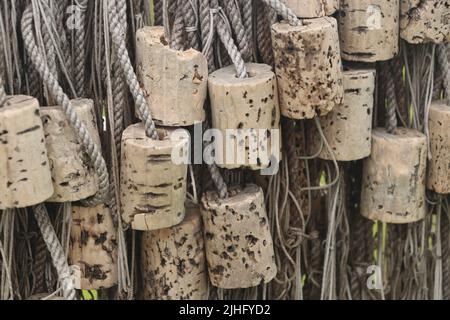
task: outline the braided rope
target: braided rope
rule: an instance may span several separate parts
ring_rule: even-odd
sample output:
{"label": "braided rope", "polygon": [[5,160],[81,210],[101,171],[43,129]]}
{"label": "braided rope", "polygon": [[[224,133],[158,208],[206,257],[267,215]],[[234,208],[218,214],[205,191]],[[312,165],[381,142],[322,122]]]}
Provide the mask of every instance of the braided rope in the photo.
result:
{"label": "braided rope", "polygon": [[34,215],[40,229],[48,250],[50,252],[54,266],[57,271],[59,280],[61,281],[62,287],[63,295],[66,300],[75,300],[76,292],[74,286],[74,280],[71,274],[71,272],[65,256],[64,251],[48,216],[47,210],[43,204],[34,207]]}
{"label": "braided rope", "polygon": [[99,182],[99,192],[93,197],[82,202],[88,205],[94,205],[102,202],[109,198],[109,179],[106,164],[100,151],[98,146],[94,142],[86,128],[79,118],[72,105],[68,97],[64,92],[54,75],[50,71],[48,66],[44,63],[34,40],[33,27],[33,14],[31,4],[26,9],[23,15],[21,24],[24,43],[29,56],[39,74],[55,99],[62,108],[70,125],[76,133],[79,140],[85,148],[91,162],[96,171]]}
{"label": "braided rope", "polygon": [[271,7],[280,15],[286,20],[288,21],[290,25],[297,26],[303,25],[302,24],[301,19],[300,21],[293,11],[287,7],[284,3],[280,2],[280,0],[261,0],[265,3]]}
{"label": "braided rope", "polygon": [[450,103],[450,64],[448,54],[448,45],[442,44],[444,45],[439,45],[437,48],[438,61],[442,68],[443,78],[444,89],[446,94],[447,101]]}
{"label": "braided rope", "polygon": [[126,46],[125,38],[120,34],[123,34],[123,30],[120,23],[118,15],[115,1],[108,1],[108,11],[110,30],[112,38],[120,64],[121,68],[134,99],[138,110],[143,120],[147,136],[156,140],[158,140],[158,135],[156,131],[156,127],[150,113],[150,109],[145,98],[131,63]]}
{"label": "braided rope", "polygon": [[[239,11],[239,7],[235,0],[225,0],[224,3],[224,9],[230,21],[231,26],[235,33],[237,41],[237,46],[244,60],[249,60],[251,56],[251,52],[249,46],[250,40],[247,36],[246,30],[243,23],[240,12]],[[251,2],[250,0],[246,2]]]}
{"label": "braided rope", "polygon": [[387,72],[387,89],[386,96],[387,102],[387,117],[386,126],[387,132],[391,134],[395,134],[395,131],[398,125],[397,120],[397,116],[396,111],[398,107],[397,102],[395,89],[395,85],[392,74],[390,70],[386,65],[385,71]]}
{"label": "braided rope", "polygon": [[75,31],[75,48],[74,46],[75,54],[75,87],[76,93],[78,97],[84,97],[85,95],[85,45],[85,22],[88,0],[76,0],[75,2],[80,14],[79,19],[80,17],[79,24]]}

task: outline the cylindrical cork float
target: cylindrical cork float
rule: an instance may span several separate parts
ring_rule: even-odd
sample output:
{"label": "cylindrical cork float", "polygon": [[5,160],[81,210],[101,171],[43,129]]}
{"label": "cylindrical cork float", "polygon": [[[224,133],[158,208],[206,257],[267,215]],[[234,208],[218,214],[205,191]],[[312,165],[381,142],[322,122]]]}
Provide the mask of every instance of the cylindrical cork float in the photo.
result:
{"label": "cylindrical cork float", "polygon": [[428,162],[428,170],[427,185],[428,189],[433,190],[437,193],[442,194],[450,194],[450,107],[447,102],[442,100],[433,102],[430,108],[429,115],[429,134],[430,152],[432,157]]}
{"label": "cylindrical cork float", "polygon": [[339,0],[281,0],[281,2],[285,4],[289,8],[300,18],[315,18],[333,15],[339,7]]}
{"label": "cylindrical cork float", "polygon": [[275,263],[273,244],[264,202],[263,190],[255,185],[249,185],[242,189],[236,189],[230,190],[230,196],[226,199],[220,199],[216,192],[207,192],[202,201],[202,215],[204,223],[204,231],[209,274],[212,284],[217,287],[227,289],[247,288],[270,282],[275,277],[277,270]]}
{"label": "cylindrical cork float", "polygon": [[[75,202],[93,196],[98,190],[98,180],[95,171],[81,142],[67,120],[64,112],[60,106],[55,107],[45,107],[41,108],[41,116],[44,127],[46,145],[52,173],[53,184],[55,192],[48,202]],[[74,110],[86,128],[95,143],[100,149],[100,138],[98,133],[93,101],[86,99],[71,100]]]}
{"label": "cylindrical cork float", "polygon": [[330,112],[334,106],[341,103],[343,98],[343,79],[337,25],[336,19],[329,17],[303,20],[303,26],[292,26],[283,22],[272,25],[272,36],[277,78],[278,82],[281,113],[288,118],[297,119],[308,119],[313,118],[317,115],[322,116]]}
{"label": "cylindrical cork float", "polygon": [[417,222],[425,217],[426,209],[425,188],[427,153],[427,140],[425,135],[415,130],[404,128],[398,128],[395,134],[390,134],[384,129],[378,128],[373,131],[372,140],[372,155],[364,161],[362,193],[361,200],[361,212],[363,216],[372,220],[397,224]]}
{"label": "cylindrical cork float", "polygon": [[187,174],[187,162],[177,164],[176,157],[180,157],[180,160],[186,159],[189,149],[189,133],[183,129],[158,129],[159,140],[152,140],[146,136],[144,127],[142,123],[131,126],[124,131],[122,141],[121,186],[122,217],[125,223],[130,224],[133,229],[143,231],[156,230],[173,226],[182,222],[185,215],[186,184]]}
{"label": "cylindrical cork float", "polygon": [[141,269],[143,276],[143,298],[147,300],[203,300],[207,299],[208,286],[201,216],[199,207],[191,205],[187,205],[186,210],[186,217],[182,223],[176,226],[170,228],[146,232],[143,234],[142,241]]}
{"label": "cylindrical cork float", "polygon": [[11,208],[21,208],[39,204],[52,196],[54,191],[51,176],[50,166],[45,143],[43,127],[39,111],[39,101],[33,97],[17,95],[8,97],[4,106],[0,108],[0,210]]}
{"label": "cylindrical cork float", "polygon": [[109,288],[117,284],[118,276],[118,265],[117,236],[109,208],[104,205],[99,205],[95,207],[86,207],[74,206],[72,209],[72,223],[70,247],[69,258],[71,263],[79,267],[81,272],[80,287],[76,289],[91,290],[96,290]]}
{"label": "cylindrical cork float", "polygon": [[[280,148],[280,140],[276,141],[276,145],[272,145],[271,130],[280,130],[280,116],[276,76],[269,65],[250,63],[245,65],[249,76],[243,79],[236,77],[236,69],[232,66],[220,69],[210,75],[208,83],[211,102],[212,125],[214,129],[220,130],[224,139],[223,148],[218,148],[216,158],[223,161],[217,161],[217,166],[228,169],[236,169],[242,167],[246,167],[253,170],[268,168],[273,153],[279,160]],[[272,150],[272,148],[278,147],[278,150]]]}
{"label": "cylindrical cork float", "polygon": [[395,56],[399,50],[399,0],[341,0],[340,13],[338,17],[340,42],[343,59],[351,61],[372,62],[389,60]]}
{"label": "cylindrical cork float", "polygon": [[205,118],[204,104],[207,92],[208,68],[206,58],[199,52],[193,49],[185,51],[177,51],[170,48],[164,36],[164,27],[145,27],[137,31],[137,43],[136,52],[138,77],[152,111],[152,115],[156,123],[165,126],[189,126],[199,122],[203,122]]}
{"label": "cylindrical cork float", "polygon": [[401,0],[400,36],[410,43],[418,44],[419,43],[437,43],[450,42],[450,0],[436,0],[432,1],[414,0]]}
{"label": "cylindrical cork float", "polygon": [[[373,108],[374,102],[375,74],[375,70],[370,70],[357,69],[344,71],[344,87],[345,91],[343,103],[337,106],[327,115],[320,118],[321,126],[326,139],[337,161],[353,161],[365,158],[371,154]],[[322,143],[322,139],[314,123],[310,131],[312,139],[310,154],[314,154],[321,150],[319,157],[326,160],[332,160],[333,156],[329,152]]]}

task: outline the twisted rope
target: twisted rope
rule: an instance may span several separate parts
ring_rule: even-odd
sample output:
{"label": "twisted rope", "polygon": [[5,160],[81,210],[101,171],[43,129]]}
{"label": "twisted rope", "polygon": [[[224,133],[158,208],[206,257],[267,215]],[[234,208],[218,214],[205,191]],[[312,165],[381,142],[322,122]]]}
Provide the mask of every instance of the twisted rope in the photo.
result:
{"label": "twisted rope", "polygon": [[183,6],[181,10],[183,13],[184,23],[185,27],[185,31],[187,35],[187,39],[189,44],[189,47],[199,51],[200,45],[197,30],[198,32],[198,17],[197,12],[198,8],[193,0],[184,0],[182,2]]}
{"label": "twisted rope", "polygon": [[263,4],[263,5],[257,8],[256,25],[257,23],[257,34],[256,34],[259,51],[261,57],[264,62],[272,66],[274,65],[274,57],[272,48],[271,35],[270,37],[271,30],[267,12],[269,8],[267,5]]}
{"label": "twisted rope", "polygon": [[443,79],[444,88],[446,95],[447,100],[450,104],[450,64],[448,55],[448,51],[450,46],[447,44],[442,44],[444,45],[439,45],[437,48],[438,61],[441,66],[442,69]]}
{"label": "twisted rope", "polygon": [[88,0],[76,0],[75,2],[80,14],[79,17],[80,18],[79,23],[75,31],[75,48],[74,46],[75,54],[75,87],[76,93],[78,97],[85,97],[85,41],[85,22]]}
{"label": "twisted rope", "polygon": [[48,250],[50,252],[54,266],[57,271],[59,280],[61,281],[63,296],[66,300],[75,300],[76,292],[74,286],[74,281],[62,247],[59,241],[55,231],[48,216],[47,210],[43,204],[34,207],[33,213],[40,229]]}
{"label": "twisted rope", "polygon": [[290,25],[295,26],[300,26],[302,25],[302,21],[298,18],[292,10],[287,7],[284,3],[280,2],[280,0],[261,0],[265,3],[274,9],[277,13],[283,17],[283,19],[287,20]]}
{"label": "twisted rope", "polygon": [[442,296],[444,300],[450,300],[450,222],[448,214],[445,210],[441,216],[441,225],[440,229],[441,231],[441,236],[442,270]]}
{"label": "twisted rope", "polygon": [[95,144],[85,126],[80,120],[71,103],[68,97],[64,92],[55,77],[44,62],[35,43],[33,31],[33,14],[31,4],[25,10],[22,19],[21,27],[25,46],[29,56],[35,67],[54,98],[62,108],[70,125],[76,133],[79,140],[85,148],[91,163],[95,169],[99,182],[99,192],[93,197],[82,202],[86,205],[91,206],[102,202],[109,198],[109,177],[106,165],[98,146]]}
{"label": "twisted rope", "polygon": [[[215,163],[210,165],[208,165],[208,170],[211,176],[211,178],[215,186],[218,191],[219,196],[222,200],[228,197],[228,188],[224,179],[220,172],[220,170]],[[209,130],[210,128],[208,121],[206,121],[205,124],[205,131]],[[207,142],[205,140],[204,145],[207,145]]]}
{"label": "twisted rope", "polygon": [[150,109],[145,98],[131,63],[126,46],[125,38],[122,36],[123,30],[120,23],[115,1],[108,1],[108,11],[110,30],[118,59],[119,59],[121,68],[134,99],[138,110],[143,120],[147,136],[156,140],[158,140],[158,136],[156,131],[156,127],[150,113]]}
{"label": "twisted rope", "polygon": [[6,100],[6,93],[4,88],[3,79],[0,75],[0,108],[5,104]]}
{"label": "twisted rope", "polygon": [[387,103],[387,115],[386,128],[388,133],[394,134],[398,124],[397,121],[397,116],[396,111],[398,107],[396,98],[395,85],[394,81],[393,76],[389,68],[386,66],[385,70],[387,73],[387,90],[386,95]]}
{"label": "twisted rope", "polygon": [[155,25],[159,26],[163,25],[163,0],[154,0],[154,11]]}
{"label": "twisted rope", "polygon": [[34,293],[45,293],[45,271],[47,259],[47,247],[43,237],[38,237],[36,241],[35,252],[33,264],[34,273],[35,277],[35,288]]}
{"label": "twisted rope", "polygon": [[242,14],[242,18],[244,29],[248,42],[248,47],[250,58],[253,53],[253,4],[252,0],[240,0],[240,6]]}
{"label": "twisted rope", "polygon": [[[120,155],[121,149],[121,139],[123,132],[125,128],[124,113],[126,102],[126,89],[124,85],[124,81],[123,76],[120,71],[121,68],[119,59],[116,56],[113,65],[114,75],[112,85],[114,111],[113,109],[114,119],[114,139],[116,146],[116,153]],[[126,37],[127,27],[127,18],[126,14],[127,10],[126,0],[118,0],[116,5],[120,23],[123,29],[123,37],[125,42]]]}
{"label": "twisted rope", "polygon": [[[215,30],[214,17],[212,11],[210,7],[210,0],[200,0],[200,18],[202,50],[203,55],[205,56],[208,62],[208,66],[209,72],[214,72],[216,68],[214,58],[214,52],[212,44],[214,42]],[[215,5],[218,6],[218,4]]]}
{"label": "twisted rope", "polygon": [[237,72],[237,76],[240,78],[247,78],[247,71],[245,66],[245,62],[240,52],[236,46],[232,38],[231,33],[231,29],[228,22],[227,18],[225,14],[221,8],[213,8],[214,12],[218,15],[217,24],[217,32],[228,54],[233,62]]}
{"label": "twisted rope", "polygon": [[[224,9],[227,15],[230,20],[231,27],[234,32],[236,36],[237,42],[237,46],[244,60],[249,60],[251,56],[251,52],[249,46],[250,40],[247,36],[246,30],[243,23],[240,12],[239,11],[239,7],[235,0],[225,0],[224,3]],[[250,3],[252,1],[246,1]]]}
{"label": "twisted rope", "polygon": [[[171,35],[170,43],[170,47],[175,50],[182,51],[184,50],[184,30],[185,32],[183,14],[181,10],[177,10],[175,14],[175,19]],[[182,8],[184,0],[178,0],[178,6]]]}

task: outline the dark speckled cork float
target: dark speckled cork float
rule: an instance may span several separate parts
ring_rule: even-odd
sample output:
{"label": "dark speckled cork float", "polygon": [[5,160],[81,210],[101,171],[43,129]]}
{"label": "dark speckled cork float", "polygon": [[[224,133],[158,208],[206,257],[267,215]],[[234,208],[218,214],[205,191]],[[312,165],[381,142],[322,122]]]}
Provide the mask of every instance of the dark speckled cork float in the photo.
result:
{"label": "dark speckled cork float", "polygon": [[322,18],[303,20],[303,26],[292,26],[285,22],[277,23],[272,26],[272,38],[275,61],[275,72],[277,77],[281,112],[283,116],[293,119],[311,119],[317,116],[323,116],[327,114],[338,104],[342,102],[344,92],[342,66],[339,45],[339,40],[336,20],[330,16]]}
{"label": "dark speckled cork float", "polygon": [[226,199],[220,199],[215,192],[207,192],[202,201],[202,214],[205,230],[206,253],[210,280],[214,286],[225,289],[233,289],[254,287],[271,281],[275,276],[277,272],[275,261],[273,243],[266,211],[262,189],[255,185],[247,185],[244,189],[236,188],[230,191],[230,196]]}

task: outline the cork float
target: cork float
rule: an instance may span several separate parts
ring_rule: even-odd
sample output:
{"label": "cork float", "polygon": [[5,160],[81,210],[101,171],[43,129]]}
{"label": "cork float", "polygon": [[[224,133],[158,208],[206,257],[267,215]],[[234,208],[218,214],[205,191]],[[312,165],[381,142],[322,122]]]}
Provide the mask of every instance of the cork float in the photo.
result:
{"label": "cork float", "polygon": [[54,192],[49,161],[45,143],[43,125],[40,117],[39,104],[38,100],[32,97],[20,95],[8,96],[5,105],[0,108],[0,210],[15,208],[22,208],[42,203],[52,196]]}
{"label": "cork float", "polygon": [[155,27],[145,27],[137,31],[136,38],[136,44],[137,74],[151,109],[152,115],[156,124],[167,126],[189,126],[205,120],[204,104],[207,92],[208,70],[207,60],[201,53],[193,49],[185,51],[178,51],[170,48],[164,36],[164,27],[157,26]]}

